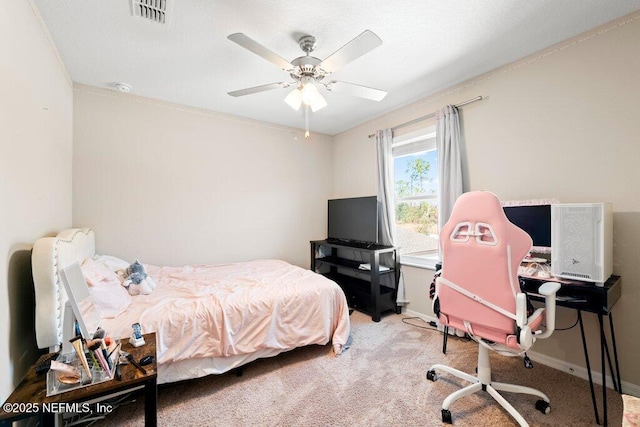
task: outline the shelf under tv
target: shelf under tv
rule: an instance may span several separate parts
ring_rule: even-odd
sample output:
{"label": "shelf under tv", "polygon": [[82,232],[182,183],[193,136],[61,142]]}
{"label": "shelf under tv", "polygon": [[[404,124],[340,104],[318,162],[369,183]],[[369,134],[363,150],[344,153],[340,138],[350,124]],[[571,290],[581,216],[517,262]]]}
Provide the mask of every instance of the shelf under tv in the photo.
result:
{"label": "shelf under tv", "polygon": [[[378,245],[367,247],[361,247],[322,240],[320,241],[311,241],[311,270],[324,275],[337,283],[343,290],[351,307],[371,315],[374,321],[379,321],[382,313],[392,310],[399,314],[399,308],[396,304],[397,289],[400,272],[400,267],[397,248]],[[383,279],[387,281],[388,286],[382,284]],[[367,269],[360,268],[367,264]]]}

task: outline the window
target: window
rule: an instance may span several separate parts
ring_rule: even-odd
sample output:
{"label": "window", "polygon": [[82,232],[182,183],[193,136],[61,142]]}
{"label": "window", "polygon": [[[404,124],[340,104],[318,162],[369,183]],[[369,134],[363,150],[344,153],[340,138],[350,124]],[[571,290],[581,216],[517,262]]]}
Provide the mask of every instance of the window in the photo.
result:
{"label": "window", "polygon": [[437,261],[438,251],[438,230],[437,226],[438,210],[438,167],[435,137],[435,126],[409,134],[394,138],[393,145],[395,205],[396,225],[395,234],[396,245],[400,247],[401,262],[405,264],[426,267],[433,267]]}

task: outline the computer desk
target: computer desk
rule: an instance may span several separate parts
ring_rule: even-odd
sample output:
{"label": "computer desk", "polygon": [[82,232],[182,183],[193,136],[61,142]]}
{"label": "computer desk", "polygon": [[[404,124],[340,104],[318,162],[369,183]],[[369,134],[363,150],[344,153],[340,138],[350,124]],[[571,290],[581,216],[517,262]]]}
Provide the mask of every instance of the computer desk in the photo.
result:
{"label": "computer desk", "polygon": [[[606,374],[605,355],[608,363],[615,391],[621,394],[621,379],[615,337],[613,319],[611,309],[620,296],[622,284],[620,276],[611,276],[601,288],[593,283],[570,281],[569,283],[561,282],[561,287],[556,296],[556,305],[577,310],[578,319],[582,340],[596,421],[598,425],[600,422],[594,389],[589,357],[582,318],[582,311],[594,313],[598,315],[600,337],[603,409],[604,426],[607,426]],[[554,279],[546,279],[526,277],[520,277],[521,289],[528,294],[531,300],[544,301],[544,298],[537,294],[538,289],[541,284]],[[604,331],[603,316],[608,316],[615,366],[614,372],[608,343]]]}

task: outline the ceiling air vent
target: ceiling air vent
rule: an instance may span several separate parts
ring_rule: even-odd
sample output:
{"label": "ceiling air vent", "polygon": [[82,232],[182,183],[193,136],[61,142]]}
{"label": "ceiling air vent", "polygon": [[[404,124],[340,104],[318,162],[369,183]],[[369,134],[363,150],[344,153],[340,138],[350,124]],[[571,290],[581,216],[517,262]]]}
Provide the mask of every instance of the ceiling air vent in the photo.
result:
{"label": "ceiling air vent", "polygon": [[166,24],[168,20],[167,12],[169,0],[131,0],[132,4],[132,11],[134,16],[138,17],[161,24]]}

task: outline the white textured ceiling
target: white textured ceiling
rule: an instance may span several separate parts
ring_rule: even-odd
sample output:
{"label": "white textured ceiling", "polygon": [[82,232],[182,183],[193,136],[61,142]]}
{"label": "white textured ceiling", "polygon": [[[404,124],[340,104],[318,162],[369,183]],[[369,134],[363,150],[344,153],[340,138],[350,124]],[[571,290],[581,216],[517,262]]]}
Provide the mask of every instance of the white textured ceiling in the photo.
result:
{"label": "white textured ceiling", "polygon": [[317,38],[317,46],[312,55],[324,59],[368,28],[382,38],[383,44],[333,74],[331,78],[389,91],[381,103],[322,90],[329,106],[311,115],[310,127],[312,131],[333,135],[379,115],[498,67],[619,17],[640,9],[640,0],[346,0],[324,0],[313,2],[293,0],[169,0],[169,25],[163,25],[134,18],[131,13],[131,0],[34,0],[73,81],[91,86],[114,89],[114,82],[126,82],[133,87],[133,94],[299,128],[306,126],[302,113],[291,109],[282,101],[291,89],[278,89],[237,98],[230,97],[226,92],[264,84],[289,80],[286,72],[227,39],[228,34],[242,32],[289,61],[303,54],[296,42],[301,35],[310,34]]}

